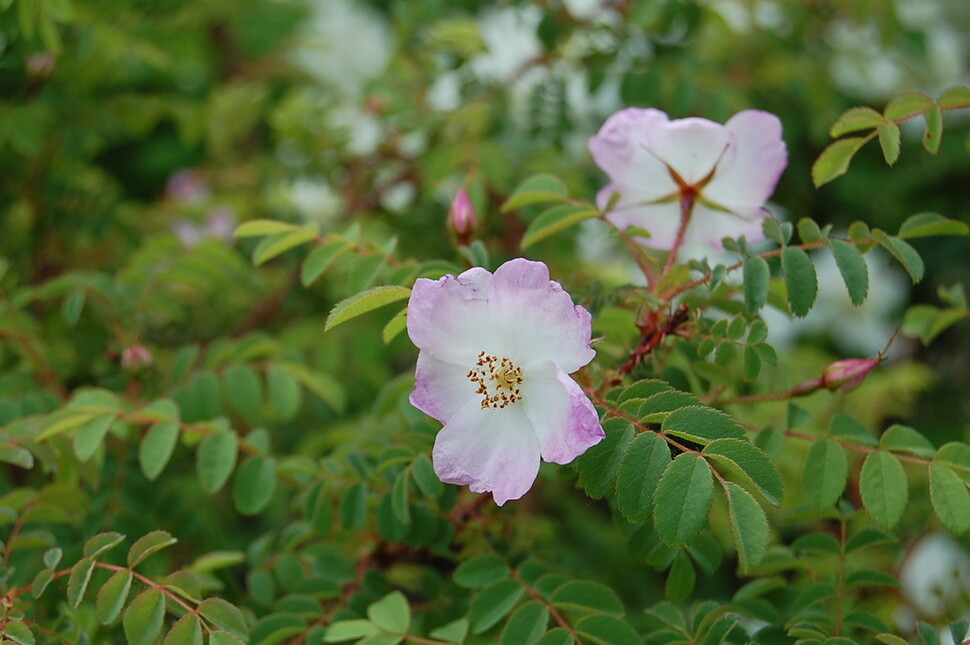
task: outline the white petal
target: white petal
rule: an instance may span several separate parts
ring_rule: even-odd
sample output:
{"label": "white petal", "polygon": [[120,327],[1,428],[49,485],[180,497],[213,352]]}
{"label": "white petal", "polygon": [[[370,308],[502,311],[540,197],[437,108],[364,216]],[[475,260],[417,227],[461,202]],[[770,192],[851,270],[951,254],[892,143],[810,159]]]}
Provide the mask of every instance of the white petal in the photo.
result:
{"label": "white petal", "polygon": [[467,377],[468,367],[457,365],[439,360],[427,352],[420,351],[417,361],[415,386],[410,396],[410,402],[418,409],[443,423],[447,423],[468,401],[477,401],[480,406],[481,396],[475,393],[476,385]]}
{"label": "white petal", "polygon": [[[505,263],[495,271],[488,306],[489,315],[496,342],[493,353],[507,357],[523,368],[537,361],[552,361],[568,372],[572,372],[587,364],[596,354],[589,346],[591,335],[591,316],[584,308],[574,305],[571,298],[557,282],[551,281],[545,264],[519,258]],[[490,346],[484,346],[485,351],[493,352]]]}
{"label": "white petal", "polygon": [[522,388],[523,396],[521,404],[538,437],[541,455],[545,461],[561,464],[567,464],[604,438],[605,434],[600,424],[595,408],[577,383],[562,370],[548,362],[533,367],[526,373]]}
{"label": "white petal", "polygon": [[487,302],[493,276],[482,268],[473,268],[456,277],[448,275],[438,280],[418,279],[413,287],[408,306],[407,324],[409,337],[419,349],[426,351],[441,360],[461,365],[470,366],[479,352],[495,344],[494,332],[487,313]]}
{"label": "white petal", "polygon": [[778,117],[770,113],[754,110],[746,110],[735,115],[725,124],[725,128],[733,134],[735,143],[720,164],[712,180],[703,190],[704,197],[724,207],[741,212],[763,206],[774,190],[780,176],[787,164],[787,148],[781,137],[782,127]]}
{"label": "white petal", "polygon": [[520,405],[513,405],[503,409],[481,409],[477,402],[471,402],[459,411],[437,435],[432,455],[435,472],[442,481],[469,486],[473,492],[492,492],[495,503],[502,506],[507,500],[520,498],[532,487],[539,469],[540,453],[537,438]]}
{"label": "white petal", "polygon": [[652,235],[648,238],[640,236],[635,238],[640,244],[652,248],[669,250],[673,245],[680,222],[680,202],[671,202],[646,206],[633,206],[611,210],[607,217],[612,223],[622,229],[632,226],[644,229]]}
{"label": "white petal", "polygon": [[721,241],[724,237],[737,238],[745,236],[748,242],[758,242],[764,239],[762,228],[762,220],[769,215],[764,209],[758,208],[746,213],[747,217],[743,218],[737,215],[712,208],[700,203],[695,203],[691,221],[685,239],[687,241],[705,241],[718,251],[723,248]]}
{"label": "white petal", "polygon": [[[588,147],[596,163],[610,178],[612,188],[610,192],[620,192],[622,196],[620,203],[625,204],[653,201],[675,192],[677,187],[663,163],[646,150],[647,133],[668,123],[667,114],[655,109],[627,108],[616,113],[607,119],[598,133],[589,139]],[[607,201],[603,200],[599,205],[603,207]],[[610,193],[605,193],[606,200]]]}
{"label": "white petal", "polygon": [[732,142],[733,135],[723,126],[703,118],[687,118],[672,121],[650,130],[647,134],[646,144],[649,151],[671,168],[688,184],[696,184],[708,176],[721,159],[725,151]]}

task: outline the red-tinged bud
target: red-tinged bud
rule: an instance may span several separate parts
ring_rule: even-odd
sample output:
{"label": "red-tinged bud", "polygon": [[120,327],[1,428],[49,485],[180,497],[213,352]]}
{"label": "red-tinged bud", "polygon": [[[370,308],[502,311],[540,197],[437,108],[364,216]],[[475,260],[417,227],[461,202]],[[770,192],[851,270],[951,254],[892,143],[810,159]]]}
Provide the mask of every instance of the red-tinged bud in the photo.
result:
{"label": "red-tinged bud", "polygon": [[153,357],[149,350],[143,345],[139,344],[135,344],[122,350],[121,357],[121,364],[123,368],[133,371],[137,371],[150,366],[153,364]]}
{"label": "red-tinged bud", "polygon": [[866,377],[873,370],[883,361],[879,358],[867,358],[863,359],[846,359],[833,362],[824,369],[821,378],[821,385],[833,391],[846,391],[859,385]]}
{"label": "red-tinged bud", "polygon": [[477,229],[477,217],[471,200],[465,188],[460,188],[457,193],[452,203],[448,216],[448,226],[456,235],[459,241],[462,245],[466,245]]}

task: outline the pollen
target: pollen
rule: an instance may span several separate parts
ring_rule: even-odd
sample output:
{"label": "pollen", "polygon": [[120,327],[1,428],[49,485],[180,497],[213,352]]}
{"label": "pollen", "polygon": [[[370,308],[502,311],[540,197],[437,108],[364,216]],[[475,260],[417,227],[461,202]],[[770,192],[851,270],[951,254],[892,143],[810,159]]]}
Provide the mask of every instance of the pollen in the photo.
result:
{"label": "pollen", "polygon": [[467,372],[467,378],[477,385],[476,394],[482,395],[481,409],[493,408],[502,409],[522,399],[521,386],[523,380],[522,369],[506,357],[500,357],[481,351],[478,356],[474,367]]}

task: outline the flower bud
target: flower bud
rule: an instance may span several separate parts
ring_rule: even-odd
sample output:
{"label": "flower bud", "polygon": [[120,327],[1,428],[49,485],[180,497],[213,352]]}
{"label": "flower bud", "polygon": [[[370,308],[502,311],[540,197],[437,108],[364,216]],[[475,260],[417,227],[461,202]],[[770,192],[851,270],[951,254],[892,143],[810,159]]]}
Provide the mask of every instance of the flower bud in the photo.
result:
{"label": "flower bud", "polygon": [[868,374],[872,371],[883,361],[879,358],[865,358],[863,359],[846,359],[833,362],[824,369],[821,378],[821,385],[833,391],[846,391],[853,388],[862,382]]}
{"label": "flower bud", "polygon": [[137,371],[150,366],[153,364],[153,357],[149,350],[142,344],[137,343],[123,349],[121,355],[121,364],[124,369],[132,371]]}
{"label": "flower bud", "polygon": [[474,235],[477,229],[477,217],[471,200],[465,188],[460,188],[457,193],[452,203],[448,216],[448,226],[457,236],[461,244],[467,244],[468,240]]}

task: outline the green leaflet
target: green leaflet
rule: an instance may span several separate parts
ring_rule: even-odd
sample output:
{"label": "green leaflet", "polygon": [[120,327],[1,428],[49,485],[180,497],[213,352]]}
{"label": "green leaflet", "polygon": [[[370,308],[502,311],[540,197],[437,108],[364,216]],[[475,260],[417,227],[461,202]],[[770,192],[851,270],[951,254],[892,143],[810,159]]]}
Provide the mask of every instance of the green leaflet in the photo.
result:
{"label": "green leaflet", "polygon": [[626,445],[633,439],[634,431],[629,422],[621,419],[610,419],[603,423],[606,438],[588,450],[575,461],[579,474],[579,482],[589,496],[595,499],[601,498],[613,491],[622,456]]}
{"label": "green leaflet", "polygon": [[873,229],[872,234],[878,244],[891,254],[904,268],[909,274],[914,285],[922,279],[925,269],[924,263],[918,252],[910,245],[899,237],[889,235],[878,229]]}
{"label": "green leaflet", "polygon": [[375,287],[349,297],[338,303],[331,311],[324,326],[324,331],[328,331],[338,325],[383,306],[410,297],[411,290],[405,287],[391,285]]}
{"label": "green leaflet", "polygon": [[599,215],[599,210],[591,205],[584,205],[562,204],[546,210],[530,223],[520,243],[520,248],[525,249],[557,233],[588,219],[594,218]]}
{"label": "green leaflet", "polygon": [[829,239],[830,247],[852,303],[858,306],[864,302],[868,294],[869,282],[868,267],[862,254],[855,245],[838,239]]}
{"label": "green leaflet", "polygon": [[403,634],[407,632],[410,626],[411,618],[410,608],[404,595],[397,591],[389,594],[378,601],[368,606],[367,611],[368,619],[379,628],[385,631],[397,634]]}
{"label": "green leaflet", "polygon": [[904,470],[898,459],[890,453],[880,450],[869,454],[863,465],[860,476],[860,491],[865,508],[879,525],[890,530],[899,521],[908,498],[908,485]]}
{"label": "green leaflet", "polygon": [[521,605],[510,617],[501,634],[499,645],[533,645],[545,634],[549,619],[549,611],[545,605],[536,601],[530,601]]}
{"label": "green leaflet", "polygon": [[813,164],[811,172],[814,185],[818,188],[846,173],[853,157],[867,141],[867,137],[847,137],[838,140],[829,145],[819,156]]}
{"label": "green leaflet", "polygon": [[471,599],[468,616],[471,622],[471,629],[474,634],[480,634],[496,624],[512,610],[525,591],[521,584],[514,580],[501,580],[487,587]]}
{"label": "green leaflet", "polygon": [[676,547],[688,544],[698,533],[706,521],[713,499],[713,477],[706,460],[695,453],[682,453],[668,465],[662,476],[655,493],[654,525],[660,537],[670,546]]}
{"label": "green leaflet", "polygon": [[666,433],[701,444],[707,444],[717,439],[724,438],[741,438],[745,436],[744,429],[729,415],[716,409],[700,405],[692,405],[673,410],[663,421],[661,428]]}
{"label": "green leaflet", "polygon": [[932,463],[929,467],[930,489],[931,502],[936,513],[943,525],[951,532],[956,535],[961,535],[970,530],[970,493],[965,482],[951,468],[939,463]]}
{"label": "green leaflet", "polygon": [[235,467],[237,456],[238,438],[234,431],[215,432],[205,437],[199,445],[197,452],[196,467],[203,489],[211,494],[221,489],[228,479]]}
{"label": "green leaflet", "polygon": [[101,624],[108,624],[114,621],[120,614],[127,600],[130,590],[133,576],[131,571],[127,570],[116,571],[98,591],[96,602],[96,614]]}
{"label": "green leaflet", "polygon": [[484,554],[462,562],[456,569],[453,575],[456,583],[467,588],[481,588],[508,577],[509,568],[505,561],[500,556],[493,554]]}
{"label": "green leaflet", "polygon": [[233,488],[233,500],[236,508],[242,515],[254,515],[263,510],[270,501],[275,491],[277,480],[275,460],[269,457],[259,456],[251,456],[241,463],[236,473]]}
{"label": "green leaflet", "polygon": [[506,213],[526,205],[547,202],[561,202],[567,198],[567,190],[564,184],[555,176],[548,174],[537,174],[526,179],[518,186],[512,194],[501,206],[501,212]]}
{"label": "green leaflet", "polygon": [[811,506],[816,510],[821,511],[832,507],[842,495],[846,485],[848,474],[848,464],[845,451],[840,444],[825,438],[817,438],[809,449],[802,471],[802,491]]}
{"label": "green leaflet", "polygon": [[748,492],[733,482],[724,482],[724,489],[727,496],[731,527],[738,553],[741,571],[749,571],[761,561],[767,549],[769,530],[767,519],[762,508]]}
{"label": "green leaflet", "polygon": [[722,465],[731,473],[737,476],[747,485],[757,491],[770,503],[776,506],[780,504],[784,491],[781,475],[774,463],[762,449],[745,439],[726,438],[716,440],[707,445],[702,452],[708,459]]}
{"label": "green leaflet", "polygon": [[616,498],[618,508],[629,521],[639,524],[646,522],[653,506],[654,493],[661,476],[671,460],[670,450],[666,442],[654,432],[642,432],[629,442],[622,456],[616,480]]}
{"label": "green leaflet", "polygon": [[148,533],[137,540],[130,548],[127,557],[127,562],[128,566],[134,568],[152,554],[173,545],[178,541],[170,533],[160,530],[156,530]]}
{"label": "green leaflet", "polygon": [[831,127],[829,133],[832,138],[837,138],[845,134],[858,131],[873,129],[886,122],[886,118],[881,114],[872,108],[860,106],[849,109],[840,116]]}
{"label": "green leaflet", "polygon": [[203,641],[203,636],[201,620],[196,614],[186,614],[174,624],[163,642],[163,645],[202,645]]}
{"label": "green leaflet", "polygon": [[165,596],[161,590],[152,588],[145,591],[135,598],[124,613],[123,621],[124,631],[128,641],[132,645],[153,645],[160,635],[163,625],[165,610]]}
{"label": "green leaflet", "polygon": [[750,313],[755,314],[763,307],[767,300],[770,282],[770,271],[767,261],[757,255],[746,259],[742,267],[745,305]]}
{"label": "green leaflet", "polygon": [[154,423],[139,444],[139,463],[145,476],[150,480],[156,479],[162,472],[172,455],[178,440],[181,425],[176,421]]}
{"label": "green leaflet", "polygon": [[815,301],[818,287],[816,274],[814,266],[808,254],[802,249],[795,247],[785,247],[782,252],[781,258],[787,292],[788,303],[793,314],[798,317],[804,317],[808,313]]}

